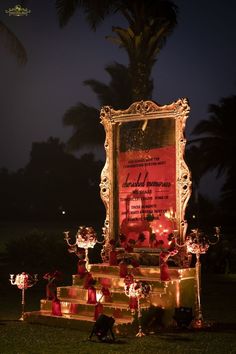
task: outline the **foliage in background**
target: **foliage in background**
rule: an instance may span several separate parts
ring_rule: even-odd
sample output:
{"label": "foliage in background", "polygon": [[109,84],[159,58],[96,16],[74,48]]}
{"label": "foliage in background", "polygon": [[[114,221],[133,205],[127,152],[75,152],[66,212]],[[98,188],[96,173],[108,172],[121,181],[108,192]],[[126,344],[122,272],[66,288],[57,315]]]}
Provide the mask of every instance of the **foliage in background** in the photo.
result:
{"label": "foliage in background", "polygon": [[1,201],[0,208],[1,220],[35,220],[70,220],[94,220],[103,219],[104,207],[100,198],[99,181],[103,163],[94,159],[93,154],[84,154],[79,159],[65,151],[65,145],[55,138],[50,138],[47,142],[33,143],[30,161],[26,167],[14,173],[10,173],[3,169],[0,172],[0,187]]}
{"label": "foliage in background", "polygon": [[206,172],[213,171],[217,171],[217,177],[225,176],[226,180],[223,186],[221,196],[221,206],[219,214],[226,227],[233,227],[233,223],[236,216],[235,200],[236,194],[235,180],[236,174],[236,158],[235,160],[236,143],[234,131],[234,126],[236,114],[236,96],[230,96],[221,99],[218,104],[211,104],[209,107],[209,119],[201,120],[195,127],[192,132],[196,137],[189,142],[189,147],[186,152],[186,157],[187,161],[190,166],[195,184],[195,188],[194,193],[198,193],[197,189],[201,178]]}
{"label": "foliage in background", "polygon": [[67,248],[63,239],[63,234],[61,235],[43,232],[36,229],[29,232],[29,233],[18,238],[6,242],[6,262],[8,265],[8,273],[20,273],[24,271],[30,273],[39,273],[43,274],[47,272],[58,270],[63,271],[64,273],[68,272],[73,273],[74,260],[68,253]]}
{"label": "foliage in background", "polygon": [[19,64],[21,65],[25,65],[27,61],[27,54],[25,49],[23,45],[16,35],[4,22],[0,21],[0,43],[6,48],[8,52],[14,56]]}
{"label": "foliage in background", "polygon": [[[99,117],[100,113],[100,109],[79,102],[79,103],[67,110],[64,115],[63,120],[64,125],[73,127],[73,132],[67,143],[67,148],[71,151],[78,150],[83,147],[103,145],[105,140],[105,134],[103,126],[101,125]],[[91,87],[91,88],[97,96],[100,106],[109,105],[116,109],[124,109],[132,103],[131,92],[131,84],[127,69],[123,64],[114,63],[104,68],[111,78],[109,84],[105,84],[97,80],[91,79],[84,81],[84,84]]]}

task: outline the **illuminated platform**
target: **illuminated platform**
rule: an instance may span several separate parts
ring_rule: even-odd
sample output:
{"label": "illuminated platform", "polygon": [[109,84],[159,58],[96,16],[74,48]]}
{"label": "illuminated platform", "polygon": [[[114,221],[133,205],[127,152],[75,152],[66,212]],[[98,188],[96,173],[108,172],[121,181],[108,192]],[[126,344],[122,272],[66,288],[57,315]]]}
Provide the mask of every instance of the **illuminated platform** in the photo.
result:
{"label": "illuminated platform", "polygon": [[[140,266],[136,268],[130,268],[129,273],[134,275],[135,279],[146,281],[151,285],[152,291],[148,297],[140,301],[142,311],[148,313],[150,308],[155,308],[161,310],[162,315],[161,322],[163,327],[173,326],[173,318],[174,312],[176,307],[189,307],[194,309],[195,301],[195,268],[187,268],[183,269],[177,268],[169,268],[171,280],[164,282],[160,281],[160,267],[152,267]],[[95,322],[94,315],[96,305],[87,303],[88,297],[88,290],[83,288],[84,280],[78,275],[72,275],[72,286],[63,286],[57,288],[57,295],[60,301],[62,316],[52,316],[52,301],[44,299],[40,301],[40,311],[26,313],[26,321],[33,323],[44,323],[50,325],[76,327],[87,330]],[[115,320],[115,327],[117,331],[127,328],[127,324],[130,328],[135,327],[133,331],[137,330],[135,319],[129,308],[129,298],[125,295],[124,288],[124,279],[119,276],[119,266],[112,266],[104,263],[91,265],[91,273],[96,282],[95,286],[98,299],[101,295],[101,290],[104,286],[109,289],[111,296],[108,302],[104,297],[100,300],[103,307],[103,315],[112,316]]]}

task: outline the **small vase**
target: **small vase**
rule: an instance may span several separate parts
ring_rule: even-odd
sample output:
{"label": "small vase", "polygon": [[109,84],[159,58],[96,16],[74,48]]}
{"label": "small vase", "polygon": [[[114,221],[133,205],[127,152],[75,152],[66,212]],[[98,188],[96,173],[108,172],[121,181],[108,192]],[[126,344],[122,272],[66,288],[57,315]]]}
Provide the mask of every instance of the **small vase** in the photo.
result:
{"label": "small vase", "polygon": [[126,263],[122,262],[121,261],[119,265],[120,269],[120,276],[121,278],[125,278],[128,273],[128,268]]}
{"label": "small vase", "polygon": [[61,310],[61,306],[60,301],[59,299],[56,299],[52,301],[52,315],[57,316],[62,316]]}
{"label": "small vase", "polygon": [[118,264],[117,259],[117,252],[115,250],[111,250],[113,251],[110,251],[109,256],[109,265],[112,266],[116,266]]}
{"label": "small vase", "polygon": [[97,303],[96,294],[96,290],[92,285],[89,289],[88,287],[88,298],[87,303],[90,304],[95,304]]}

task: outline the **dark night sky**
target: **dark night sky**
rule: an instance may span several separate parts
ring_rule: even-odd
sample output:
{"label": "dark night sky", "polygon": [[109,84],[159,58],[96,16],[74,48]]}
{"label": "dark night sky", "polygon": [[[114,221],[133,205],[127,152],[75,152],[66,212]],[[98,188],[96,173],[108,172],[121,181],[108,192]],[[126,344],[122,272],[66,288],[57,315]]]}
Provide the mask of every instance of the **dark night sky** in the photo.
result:
{"label": "dark night sky", "polygon": [[[96,98],[91,90],[82,84],[84,80],[92,78],[107,82],[109,78],[104,70],[105,66],[115,61],[126,64],[127,60],[126,53],[107,40],[104,36],[112,34],[111,29],[112,25],[124,25],[117,15],[110,18],[95,32],[91,32],[79,10],[65,28],[60,30],[56,14],[54,0],[29,0],[26,5],[32,12],[28,17],[9,17],[4,11],[17,4],[17,0],[0,0],[0,20],[5,22],[18,36],[26,48],[28,55],[28,63],[23,67],[18,65],[15,58],[0,44],[0,114],[1,118],[0,143],[0,167],[5,167],[13,171],[28,164],[32,141],[46,141],[50,136],[59,137],[63,142],[71,135],[71,129],[62,126],[62,117],[65,111],[79,101],[99,108]],[[236,64],[236,32],[235,28],[236,0],[179,0],[175,2],[179,7],[178,25],[161,52],[152,74],[155,86],[153,100],[162,105],[170,103],[182,97],[188,97],[192,109],[187,124],[186,134],[188,139],[192,129],[198,121],[207,117],[207,111],[209,103],[218,103],[219,98],[235,94]],[[218,184],[213,184],[211,193],[217,192]]]}

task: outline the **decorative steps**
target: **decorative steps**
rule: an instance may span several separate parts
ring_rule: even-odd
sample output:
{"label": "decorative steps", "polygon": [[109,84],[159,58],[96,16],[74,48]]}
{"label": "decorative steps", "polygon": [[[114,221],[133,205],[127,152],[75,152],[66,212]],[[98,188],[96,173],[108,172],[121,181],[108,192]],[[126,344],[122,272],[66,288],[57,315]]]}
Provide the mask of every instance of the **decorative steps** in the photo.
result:
{"label": "decorative steps", "polygon": [[[163,326],[168,326],[173,320],[173,315],[175,307],[183,306],[194,307],[195,297],[194,285],[195,279],[195,268],[184,269],[176,268],[170,268],[171,281],[165,282],[160,282],[160,267],[152,267],[140,266],[136,268],[129,268],[129,273],[133,275],[136,280],[140,280],[148,282],[153,289],[147,299],[140,299],[141,310],[146,311],[152,308],[157,308],[162,310],[164,314],[163,319]],[[44,323],[50,325],[77,327],[85,329],[95,322],[95,310],[96,304],[92,304],[88,303],[88,290],[84,288],[84,279],[77,274],[72,276],[72,286],[62,286],[57,288],[57,296],[60,301],[62,316],[52,316],[52,301],[44,299],[40,300],[40,311],[27,313],[25,317],[26,321],[33,323]],[[90,266],[90,272],[96,282],[94,286],[96,289],[97,301],[99,298],[103,309],[102,313],[115,319],[115,326],[120,332],[123,327],[124,332],[135,324],[135,330],[137,330],[135,319],[129,308],[129,299],[124,292],[124,278],[120,278],[120,270],[119,266],[110,266],[107,264],[95,264]],[[101,296],[103,286],[108,288],[111,295],[110,299]]]}

